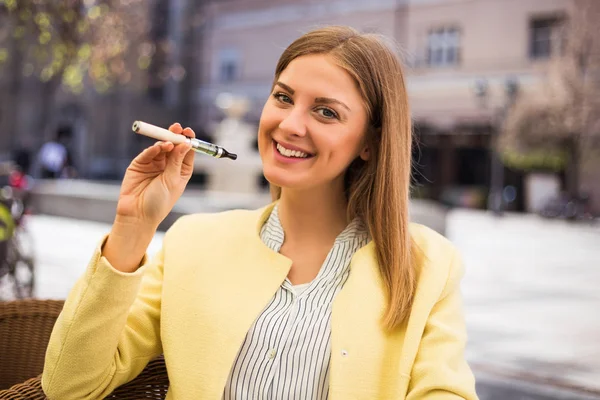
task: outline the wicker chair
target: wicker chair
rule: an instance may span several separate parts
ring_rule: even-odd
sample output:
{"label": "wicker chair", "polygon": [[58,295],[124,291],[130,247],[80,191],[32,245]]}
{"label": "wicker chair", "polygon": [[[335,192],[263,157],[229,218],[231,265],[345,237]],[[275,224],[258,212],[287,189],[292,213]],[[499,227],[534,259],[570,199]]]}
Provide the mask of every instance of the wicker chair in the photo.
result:
{"label": "wicker chair", "polygon": [[[0,303],[0,389],[11,388],[4,390],[0,390],[0,399],[8,399],[19,400],[23,399],[38,400],[46,399],[41,387],[41,376],[47,344],[54,324],[63,306],[63,301],[49,300],[21,300],[17,301]],[[160,356],[149,363],[139,376],[132,381],[118,388],[105,399],[165,399],[169,383],[164,358]]]}

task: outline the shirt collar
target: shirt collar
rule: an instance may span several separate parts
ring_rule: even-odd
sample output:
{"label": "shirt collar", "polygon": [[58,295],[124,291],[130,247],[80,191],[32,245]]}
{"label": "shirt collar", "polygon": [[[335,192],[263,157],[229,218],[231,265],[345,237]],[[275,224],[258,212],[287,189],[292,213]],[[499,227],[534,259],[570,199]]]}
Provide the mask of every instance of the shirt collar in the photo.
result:
{"label": "shirt collar", "polygon": [[270,214],[268,218],[264,224],[261,230],[261,239],[272,251],[279,252],[284,241],[285,236],[278,214],[278,202],[272,209]]}
{"label": "shirt collar", "polygon": [[[334,247],[344,244],[350,244],[344,247],[351,249],[352,253],[361,247],[367,244],[370,239],[370,236],[363,222],[356,216],[336,238],[334,243]],[[261,239],[268,247],[274,251],[279,252],[283,243],[285,238],[285,234],[278,215],[278,203],[276,203],[261,230]]]}

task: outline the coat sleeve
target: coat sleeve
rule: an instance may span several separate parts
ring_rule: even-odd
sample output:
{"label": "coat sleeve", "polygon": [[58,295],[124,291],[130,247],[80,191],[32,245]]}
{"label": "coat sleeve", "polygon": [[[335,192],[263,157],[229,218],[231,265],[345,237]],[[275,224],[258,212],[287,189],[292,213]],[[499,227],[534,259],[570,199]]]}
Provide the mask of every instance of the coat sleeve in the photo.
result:
{"label": "coat sleeve", "polygon": [[453,250],[446,284],[439,299],[434,306],[428,318],[413,368],[406,400],[437,399],[456,400],[460,399],[473,400],[478,399],[475,389],[475,380],[471,370],[464,357],[464,353],[467,337],[464,317],[462,296],[460,290],[460,281],[465,271],[456,250]]}
{"label": "coat sleeve", "polygon": [[132,273],[123,273],[113,268],[100,252],[106,237],[96,249],[85,273],[78,281],[70,292],[52,332],[47,350],[42,378],[42,387],[48,399],[102,399],[120,385],[133,379],[140,373],[150,360],[162,353],[160,334],[160,316],[163,270],[163,249],[147,264],[145,256],[140,268]]}

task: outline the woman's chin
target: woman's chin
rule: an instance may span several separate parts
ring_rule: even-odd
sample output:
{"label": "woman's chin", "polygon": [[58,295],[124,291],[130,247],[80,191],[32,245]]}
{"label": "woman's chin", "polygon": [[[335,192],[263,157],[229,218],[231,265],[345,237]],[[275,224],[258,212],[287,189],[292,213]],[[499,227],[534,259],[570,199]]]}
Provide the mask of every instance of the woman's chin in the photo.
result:
{"label": "woman's chin", "polygon": [[283,188],[289,188],[291,183],[289,179],[282,179],[279,177],[269,176],[265,175],[266,180],[272,185],[277,186]]}
{"label": "woman's chin", "polygon": [[302,180],[297,178],[293,176],[288,172],[284,172],[280,173],[278,172],[264,171],[264,175],[267,181],[271,184],[279,187],[286,188],[298,188],[302,187]]}

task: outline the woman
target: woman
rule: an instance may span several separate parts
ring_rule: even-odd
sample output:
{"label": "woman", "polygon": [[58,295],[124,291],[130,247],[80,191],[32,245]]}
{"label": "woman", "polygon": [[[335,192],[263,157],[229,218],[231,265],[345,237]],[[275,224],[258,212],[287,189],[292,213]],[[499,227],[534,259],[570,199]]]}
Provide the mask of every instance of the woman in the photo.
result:
{"label": "woman", "polygon": [[[426,228],[408,223],[411,127],[402,69],[395,55],[374,35],[363,35],[346,27],[331,27],[310,32],[292,43],[284,52],[276,68],[272,92],[263,109],[258,135],[264,174],[271,183],[274,203],[260,210],[186,216],[178,220],[166,233],[161,251],[148,263],[144,253],[158,226],[181,195],[192,173],[194,155],[187,144],[156,143],[137,156],[126,171],[111,233],[99,244],[86,273],[71,292],[51,337],[42,383],[50,399],[97,399],[135,377],[153,357],[164,352],[170,380],[169,399],[415,399],[430,398],[475,399],[474,380],[463,354],[466,337],[459,288],[462,268],[452,244]],[[194,137],[192,130],[174,123],[169,130]]]}

